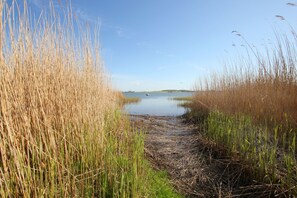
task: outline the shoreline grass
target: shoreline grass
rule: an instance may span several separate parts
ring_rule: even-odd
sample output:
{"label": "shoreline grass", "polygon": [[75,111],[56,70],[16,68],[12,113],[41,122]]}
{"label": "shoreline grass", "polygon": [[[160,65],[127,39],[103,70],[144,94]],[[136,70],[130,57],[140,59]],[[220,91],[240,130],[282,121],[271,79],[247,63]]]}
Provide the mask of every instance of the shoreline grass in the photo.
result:
{"label": "shoreline grass", "polygon": [[192,97],[174,97],[170,99],[173,99],[171,100],[182,101],[190,101],[194,98]]}
{"label": "shoreline grass", "polygon": [[130,98],[132,97],[126,97],[123,99],[123,103],[125,104],[138,103],[142,100],[140,98],[134,97]]}
{"label": "shoreline grass", "polygon": [[172,100],[179,101],[179,103],[177,105],[179,106],[187,109],[190,108],[191,104],[191,102],[193,99],[194,98],[190,96],[188,97],[177,97],[169,98]]}
{"label": "shoreline grass", "polygon": [[121,92],[117,92],[118,99],[118,103],[122,105],[135,103],[139,103],[141,100],[141,98],[135,97],[127,97]]}
{"label": "shoreline grass", "polygon": [[[112,89],[106,77],[100,56],[97,32],[93,33],[89,27],[82,27],[77,29],[85,32],[76,32],[76,25],[72,13],[66,12],[64,17],[55,12],[53,4],[50,5],[51,9],[49,15],[41,14],[38,21],[34,21],[29,11],[25,0],[22,5],[24,11],[20,11],[16,1],[12,1],[12,5],[8,5],[7,1],[0,0],[0,147],[0,197],[7,197],[149,197],[164,190],[174,193],[171,187],[165,183],[166,177],[152,170],[145,161],[144,154],[144,138],[142,133],[131,128],[128,120],[120,111],[118,94]],[[156,188],[154,180],[164,183],[164,187]]]}
{"label": "shoreline grass", "polygon": [[275,49],[267,50],[266,55],[261,56],[261,52],[250,53],[256,56],[254,61],[248,56],[249,58],[226,68],[225,75],[218,75],[214,74],[203,86],[197,86],[196,94],[190,105],[191,109],[186,116],[189,120],[204,125],[204,135],[216,144],[218,148],[222,149],[235,159],[239,160],[252,170],[254,174],[253,177],[258,181],[274,186],[275,194],[286,194],[297,195],[297,169],[296,146],[297,124],[297,76],[296,57],[297,39],[296,34],[294,31],[291,38],[285,36],[281,37],[277,35],[277,42]]}

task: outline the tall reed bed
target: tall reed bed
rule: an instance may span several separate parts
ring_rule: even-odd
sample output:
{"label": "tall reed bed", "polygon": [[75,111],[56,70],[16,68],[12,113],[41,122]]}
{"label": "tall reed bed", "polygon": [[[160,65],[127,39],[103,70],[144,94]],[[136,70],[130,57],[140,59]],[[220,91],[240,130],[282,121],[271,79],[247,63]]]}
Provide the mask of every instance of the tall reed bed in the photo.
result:
{"label": "tall reed bed", "polygon": [[[282,191],[297,194],[297,175],[296,146],[297,124],[297,42],[296,32],[293,32],[292,37],[284,36],[276,36],[277,44],[271,49],[267,48],[266,55],[261,55],[261,53],[248,45],[247,52],[247,58],[238,63],[226,67],[226,72],[222,75],[214,75],[204,82],[203,86],[197,87],[197,92],[192,103],[192,114],[197,116],[204,115],[202,120],[207,126],[206,135],[216,142],[222,148],[226,149],[231,155],[244,161],[255,172],[256,178],[274,185]],[[240,34],[237,34],[241,37],[245,40]]]}
{"label": "tall reed bed", "polygon": [[297,127],[297,54],[296,50],[297,46],[297,34],[294,33],[290,40],[287,36],[277,36],[277,44],[271,49],[267,49],[266,55],[261,55],[261,53],[255,49],[250,49],[247,55],[249,57],[240,62],[227,65],[225,70],[225,74],[221,75],[213,74],[210,79],[206,80],[202,86],[197,86],[198,93],[196,96],[198,106],[202,104],[207,107],[214,108],[229,114],[240,113],[252,116],[255,121],[259,121],[260,123],[267,122],[296,125]]}
{"label": "tall reed bed", "polygon": [[36,18],[30,15],[25,1],[19,5],[14,1],[9,5],[5,0],[0,0],[0,197],[135,197],[148,196],[160,190],[150,191],[150,187],[154,185],[150,179],[154,178],[152,171],[145,162],[143,151],[143,136],[130,128],[129,123],[118,110],[118,96],[110,87],[102,66],[102,62],[99,53],[98,37],[88,27],[78,26],[69,10],[64,14],[55,12],[52,4],[50,4],[51,10],[48,14],[42,14]]}

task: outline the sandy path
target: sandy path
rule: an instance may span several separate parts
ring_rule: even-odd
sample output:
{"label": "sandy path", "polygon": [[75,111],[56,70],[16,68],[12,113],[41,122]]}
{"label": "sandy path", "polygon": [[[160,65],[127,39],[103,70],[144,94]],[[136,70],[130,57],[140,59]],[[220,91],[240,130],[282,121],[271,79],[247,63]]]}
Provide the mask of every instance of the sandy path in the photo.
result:
{"label": "sandy path", "polygon": [[[241,178],[246,178],[242,169],[242,165],[230,164],[229,160],[223,158],[221,153],[215,157],[216,153],[211,150],[209,143],[205,143],[197,127],[184,123],[182,119],[177,117],[152,116],[134,115],[130,115],[131,122],[136,127],[145,129],[146,133],[145,144],[146,154],[149,159],[155,168],[165,170],[168,172],[171,181],[177,191],[189,197],[251,197],[249,187],[243,187],[239,185]],[[263,194],[256,197],[267,197],[267,194]]]}

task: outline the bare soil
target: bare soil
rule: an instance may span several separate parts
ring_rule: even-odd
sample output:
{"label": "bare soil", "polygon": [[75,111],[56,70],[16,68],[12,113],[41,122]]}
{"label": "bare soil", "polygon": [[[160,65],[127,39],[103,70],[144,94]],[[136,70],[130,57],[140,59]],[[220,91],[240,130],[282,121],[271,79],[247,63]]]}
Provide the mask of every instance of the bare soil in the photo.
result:
{"label": "bare soil", "polygon": [[201,129],[194,125],[186,124],[182,118],[178,117],[155,116],[141,115],[130,115],[130,119],[134,127],[140,128],[144,130],[146,134],[145,143],[145,150],[147,157],[154,167],[154,168],[167,171],[171,182],[176,190],[187,197],[268,197],[272,196],[266,185],[261,185],[252,180],[246,167],[240,163],[230,159],[221,152],[217,150],[213,150],[212,143],[204,138]]}

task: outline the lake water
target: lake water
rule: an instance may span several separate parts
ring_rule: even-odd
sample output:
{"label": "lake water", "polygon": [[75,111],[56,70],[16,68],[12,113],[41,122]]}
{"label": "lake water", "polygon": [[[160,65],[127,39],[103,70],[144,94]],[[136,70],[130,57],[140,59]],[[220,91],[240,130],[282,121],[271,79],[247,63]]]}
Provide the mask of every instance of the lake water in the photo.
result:
{"label": "lake water", "polygon": [[[193,95],[193,92],[174,92],[170,93],[166,92],[135,92],[133,93],[125,93],[123,94],[127,97],[136,97],[141,99],[142,100],[138,103],[134,103],[125,105],[124,109],[127,113],[131,114],[140,115],[145,115],[168,116],[178,116],[184,114],[186,110],[185,108],[179,106],[177,105],[183,101],[180,101],[172,100],[172,98],[177,97],[188,97]],[[149,94],[148,96],[145,94]]]}

